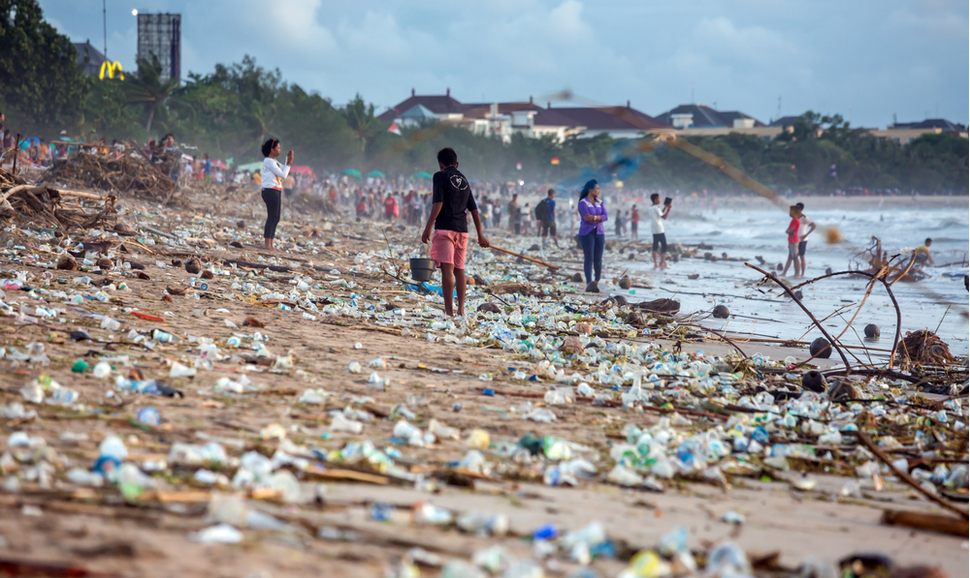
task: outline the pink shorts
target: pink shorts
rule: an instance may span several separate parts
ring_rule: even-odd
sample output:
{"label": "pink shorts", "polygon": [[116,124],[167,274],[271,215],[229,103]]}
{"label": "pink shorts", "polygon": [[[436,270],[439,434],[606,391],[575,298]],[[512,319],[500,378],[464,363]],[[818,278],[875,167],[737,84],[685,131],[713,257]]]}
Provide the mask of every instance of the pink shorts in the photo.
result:
{"label": "pink shorts", "polygon": [[457,269],[465,270],[465,261],[468,238],[468,234],[449,230],[435,230],[432,236],[430,257],[435,261],[439,268],[444,263],[451,264]]}

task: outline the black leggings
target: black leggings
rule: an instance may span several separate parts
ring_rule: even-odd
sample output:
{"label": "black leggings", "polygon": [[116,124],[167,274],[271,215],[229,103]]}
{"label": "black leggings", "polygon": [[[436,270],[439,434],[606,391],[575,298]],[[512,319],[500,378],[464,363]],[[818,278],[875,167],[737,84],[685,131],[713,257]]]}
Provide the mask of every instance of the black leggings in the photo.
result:
{"label": "black leggings", "polygon": [[269,189],[263,188],[261,194],[262,198],[267,207],[267,217],[264,229],[264,239],[274,239],[277,226],[280,220],[281,214],[281,191],[274,189]]}

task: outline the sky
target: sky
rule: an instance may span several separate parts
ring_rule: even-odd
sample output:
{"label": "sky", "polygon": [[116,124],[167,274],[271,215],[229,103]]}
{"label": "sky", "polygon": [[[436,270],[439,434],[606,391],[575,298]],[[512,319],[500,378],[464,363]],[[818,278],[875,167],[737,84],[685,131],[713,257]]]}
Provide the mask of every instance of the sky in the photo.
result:
{"label": "sky", "polygon": [[[645,0],[392,0],[376,1],[295,0],[105,0],[107,7],[107,51],[126,70],[134,70],[137,34],[133,11],[182,13],[182,72],[210,73],[216,63],[231,64],[251,54],[262,67],[280,70],[284,79],[342,105],[359,93],[381,112],[410,96],[412,88],[420,94],[444,94],[447,88],[461,102],[537,101],[562,106],[626,104],[654,117],[682,103],[703,103],[721,110],[740,110],[762,121],[812,111],[845,116],[853,126],[875,127],[939,117],[966,124],[970,99],[970,47],[967,0],[682,0],[676,3]],[[104,44],[102,0],[39,0],[46,19],[76,42],[91,41],[100,51]],[[568,101],[555,98],[565,90],[577,96]]]}

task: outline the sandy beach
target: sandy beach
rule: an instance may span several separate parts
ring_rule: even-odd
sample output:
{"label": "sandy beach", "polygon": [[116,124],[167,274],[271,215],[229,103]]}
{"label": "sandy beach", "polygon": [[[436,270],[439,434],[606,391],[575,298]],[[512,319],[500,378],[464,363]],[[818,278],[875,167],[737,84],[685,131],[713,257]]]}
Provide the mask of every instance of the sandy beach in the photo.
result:
{"label": "sandy beach", "polygon": [[[627,441],[626,427],[670,427],[686,435],[752,422],[767,414],[736,405],[764,391],[802,392],[794,371],[776,363],[787,358],[807,360],[806,348],[741,344],[742,349],[767,356],[777,365],[733,383],[737,393],[701,393],[697,379],[672,377],[638,403],[623,408],[619,397],[631,386],[590,383],[602,400],[585,397],[564,405],[543,402],[550,387],[565,385],[542,373],[534,349],[511,350],[494,341],[460,342],[488,325],[507,323],[510,315],[535,315],[538,301],[555,311],[564,302],[577,310],[565,329],[542,329],[542,314],[521,332],[556,352],[565,337],[645,349],[713,363],[738,364],[738,353],[680,311],[681,330],[660,315],[650,334],[609,319],[610,306],[597,306],[607,295],[583,295],[565,276],[476,248],[470,251],[468,272],[488,278],[488,287],[471,287],[469,316],[450,327],[441,314],[441,298],[407,291],[399,280],[416,231],[286,210],[281,244],[288,252],[272,255],[257,248],[262,208],[249,196],[193,198],[190,210],[176,210],[125,200],[121,221],[199,240],[177,243],[140,231],[140,247],[107,233],[116,267],[102,272],[48,270],[59,250],[52,238],[35,237],[24,220],[4,233],[7,249],[0,262],[8,284],[18,274],[31,287],[96,295],[99,288],[75,285],[73,278],[89,275],[106,295],[67,302],[48,293],[33,299],[8,285],[3,296],[12,313],[0,318],[0,343],[9,350],[0,363],[0,408],[25,401],[20,388],[43,374],[80,394],[74,406],[25,403],[38,416],[3,419],[4,449],[22,457],[0,465],[7,481],[0,493],[0,550],[5,560],[63,565],[116,576],[381,576],[409,553],[422,564],[422,575],[439,576],[441,559],[471,560],[478,551],[498,545],[520,559],[533,559],[532,533],[548,523],[565,533],[600,521],[616,555],[593,557],[595,575],[614,576],[628,566],[632,553],[651,548],[676,527],[688,530],[688,547],[700,557],[724,540],[738,544],[761,576],[782,576],[814,557],[831,566],[852,553],[883,553],[901,566],[938,565],[951,577],[968,574],[966,538],[882,524],[884,509],[951,515],[883,469],[876,484],[854,472],[868,460],[849,431],[839,442],[818,443],[817,434],[772,429],[773,440],[817,446],[810,457],[790,457],[784,469],[763,464],[765,453],[735,454],[725,476],[704,480],[699,472],[660,480],[661,492],[609,482],[612,448]],[[539,456],[511,459],[507,451],[529,432],[569,440],[597,471],[574,487],[543,484],[544,470],[554,462]],[[107,435],[118,435],[127,447],[127,462],[139,465],[154,481],[125,498],[114,483],[93,486],[67,481],[66,471],[91,468]],[[412,519],[422,502],[461,512],[504,514],[510,523],[506,536],[476,535]],[[231,485],[240,458],[251,451],[273,459],[299,483],[298,500],[272,484]],[[939,395],[920,395],[903,381],[860,380],[859,396],[891,391],[911,405],[886,406],[891,415],[924,415],[944,409]],[[966,457],[965,415],[966,397],[945,407],[952,420],[940,428],[956,441],[923,454],[928,461]],[[393,429],[409,413],[411,423],[425,430],[434,420],[458,430],[420,448],[397,440]],[[350,443],[369,441],[392,457],[397,470],[340,459]],[[229,456],[221,462],[182,462],[171,452],[177,444],[201,445],[218,441]],[[179,397],[118,392],[114,380],[136,375],[179,389]],[[225,496],[239,496],[235,506],[272,516],[270,527],[249,527],[212,505]],[[242,540],[231,544],[202,543],[196,533],[233,518]],[[488,432],[484,470],[463,466],[473,430]],[[917,460],[911,419],[895,424],[899,456]],[[565,552],[545,560],[546,576],[566,576],[579,565]],[[331,431],[334,410],[365,419],[360,434]],[[71,371],[80,358],[92,367],[103,357],[115,368],[107,378]],[[200,275],[187,273],[183,262],[194,255],[213,273],[202,290]],[[524,402],[556,414],[552,424],[525,420]],[[11,356],[41,343],[49,366]],[[564,372],[595,376],[597,364],[572,358]],[[199,366],[200,346],[208,338],[220,351]],[[302,282],[313,295],[313,308],[291,296]],[[170,377],[175,363],[198,368],[194,377]],[[157,426],[136,419],[146,406],[160,412]],[[200,481],[195,472],[203,468],[226,477],[215,484]],[[168,342],[135,337],[157,329],[176,337]],[[636,301],[670,296],[652,289],[636,289]],[[30,435],[30,446],[8,447],[18,431]],[[539,297],[535,300],[500,288],[514,284]],[[835,357],[810,363],[826,371],[839,365]],[[497,305],[500,313],[472,313],[485,301]],[[122,322],[119,329],[102,329],[103,315]],[[122,260],[145,264],[142,280]],[[35,312],[38,305],[62,310],[47,318]],[[875,199],[833,199],[832,203],[874,203]],[[870,423],[874,435],[888,435],[878,420]],[[566,260],[569,254],[546,251],[545,259]],[[86,331],[94,341],[71,339],[76,330]],[[966,199],[932,198],[934,203],[967,203]],[[534,240],[517,240],[510,245],[523,251]],[[132,311],[159,317],[161,322],[135,318]],[[90,236],[77,231],[68,247]],[[347,371],[354,360],[362,365],[361,374]],[[235,392],[226,382],[250,381]],[[608,363],[630,362],[606,352]],[[321,388],[311,403],[301,396]],[[385,383],[367,383],[372,371]],[[966,498],[966,484],[951,491]],[[509,243],[496,231],[492,242]],[[400,469],[420,482],[393,474]]]}

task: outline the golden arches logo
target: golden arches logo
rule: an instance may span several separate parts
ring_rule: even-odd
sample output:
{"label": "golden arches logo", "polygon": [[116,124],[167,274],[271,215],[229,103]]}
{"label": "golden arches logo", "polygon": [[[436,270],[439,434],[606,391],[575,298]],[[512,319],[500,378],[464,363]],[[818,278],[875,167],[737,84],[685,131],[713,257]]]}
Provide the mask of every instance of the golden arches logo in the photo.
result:
{"label": "golden arches logo", "polygon": [[100,70],[100,79],[104,81],[106,72],[109,79],[114,79],[115,70],[117,70],[120,80],[124,81],[124,75],[121,63],[117,61],[114,62],[106,61],[102,63]]}

